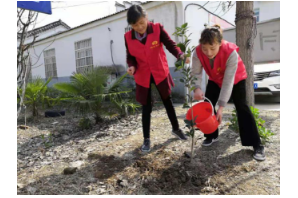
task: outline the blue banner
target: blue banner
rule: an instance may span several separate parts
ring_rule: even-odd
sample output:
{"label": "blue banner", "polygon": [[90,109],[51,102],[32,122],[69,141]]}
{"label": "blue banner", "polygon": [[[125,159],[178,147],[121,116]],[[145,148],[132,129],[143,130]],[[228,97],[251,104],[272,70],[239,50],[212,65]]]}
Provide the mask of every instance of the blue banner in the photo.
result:
{"label": "blue banner", "polygon": [[52,14],[51,5],[51,1],[17,1],[17,7],[25,9],[39,12],[47,14]]}

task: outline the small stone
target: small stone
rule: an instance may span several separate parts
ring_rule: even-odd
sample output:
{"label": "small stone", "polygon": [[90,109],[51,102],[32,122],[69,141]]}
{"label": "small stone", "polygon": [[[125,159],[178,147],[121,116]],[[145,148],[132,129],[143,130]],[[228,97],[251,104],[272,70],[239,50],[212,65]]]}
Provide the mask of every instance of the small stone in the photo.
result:
{"label": "small stone", "polygon": [[34,195],[36,193],[37,189],[29,186],[27,189],[28,192],[32,195]]}
{"label": "small stone", "polygon": [[94,173],[94,177],[97,178],[101,178],[103,175],[103,171],[97,171]]}
{"label": "small stone", "polygon": [[67,140],[71,138],[67,135],[63,135],[62,138],[65,142]]}
{"label": "small stone", "polygon": [[120,186],[125,187],[129,186],[128,185],[128,181],[127,180],[123,180],[120,182]]}
{"label": "small stone", "polygon": [[98,194],[102,194],[108,191],[104,190],[106,189],[99,188],[97,191]]}
{"label": "small stone", "polygon": [[55,121],[57,122],[53,122],[52,125],[55,125],[59,123],[60,122]]}
{"label": "small stone", "polygon": [[79,169],[84,165],[84,161],[77,161],[69,163],[71,164],[71,167],[77,167]]}
{"label": "small stone", "polygon": [[96,183],[97,181],[97,179],[93,177],[91,177],[90,179],[89,177],[89,182],[92,183]]}
{"label": "small stone", "polygon": [[184,154],[185,157],[190,158],[191,158],[189,154],[185,151]]}
{"label": "small stone", "polygon": [[69,168],[65,168],[63,172],[65,175],[74,174],[76,172],[77,168],[78,167],[67,167]]}
{"label": "small stone", "polygon": [[83,187],[82,190],[84,193],[88,193],[92,190],[92,186],[86,186],[88,187]]}
{"label": "small stone", "polygon": [[17,183],[17,187],[20,188],[24,188],[25,184],[21,183]]}

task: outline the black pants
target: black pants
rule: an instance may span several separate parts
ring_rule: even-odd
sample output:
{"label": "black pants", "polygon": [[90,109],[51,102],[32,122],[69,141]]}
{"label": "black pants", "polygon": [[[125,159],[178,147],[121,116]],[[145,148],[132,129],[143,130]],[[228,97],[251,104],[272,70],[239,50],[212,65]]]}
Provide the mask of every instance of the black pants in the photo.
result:
{"label": "black pants", "polygon": [[[149,91],[147,100],[147,104],[142,106],[142,116],[143,134],[144,138],[150,138],[150,125],[151,119],[152,105],[151,90],[151,86],[152,82],[155,86],[156,84],[151,74],[151,79]],[[168,117],[172,125],[173,130],[178,130],[179,128],[179,124],[177,119],[176,114],[171,97],[170,95],[167,99],[163,100],[163,103],[166,109]]]}
{"label": "black pants", "polygon": [[[231,96],[233,100],[236,109],[239,126],[240,135],[241,141],[243,146],[259,146],[261,142],[260,139],[257,127],[256,128],[256,123],[252,113],[246,101],[246,93],[245,80],[243,80],[234,85],[233,88]],[[218,100],[220,92],[220,87],[214,82],[209,80],[207,86],[205,95],[212,103],[215,108],[215,106]],[[215,138],[219,135],[218,128],[214,133],[210,134],[206,134],[203,136],[207,137],[210,137]],[[215,113],[216,115],[216,112],[214,108]]]}

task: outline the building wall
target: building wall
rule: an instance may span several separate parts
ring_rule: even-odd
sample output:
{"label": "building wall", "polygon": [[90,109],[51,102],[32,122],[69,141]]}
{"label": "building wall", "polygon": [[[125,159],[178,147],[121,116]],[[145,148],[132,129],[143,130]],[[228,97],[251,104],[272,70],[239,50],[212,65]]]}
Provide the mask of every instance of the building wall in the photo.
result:
{"label": "building wall", "polygon": [[268,20],[276,18],[280,18],[280,1],[255,1],[254,4],[254,9],[260,8],[259,9],[259,22]]}
{"label": "building wall", "polygon": [[[280,60],[280,19],[274,19],[276,20],[272,20],[265,22],[260,22],[257,26],[257,35],[254,41],[254,62],[257,63],[262,63],[275,61],[279,62]],[[230,29],[223,32],[223,36],[226,40],[231,42],[236,43],[236,35],[234,27],[233,29]]]}

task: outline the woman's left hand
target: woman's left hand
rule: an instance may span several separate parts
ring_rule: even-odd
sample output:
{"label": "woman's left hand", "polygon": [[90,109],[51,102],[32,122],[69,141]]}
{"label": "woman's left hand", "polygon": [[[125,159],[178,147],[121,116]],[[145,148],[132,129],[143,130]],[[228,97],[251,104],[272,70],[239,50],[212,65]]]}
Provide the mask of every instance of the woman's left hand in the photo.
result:
{"label": "woman's left hand", "polygon": [[[187,56],[185,62],[186,64],[190,63],[190,58],[188,57]],[[184,60],[185,59],[185,55],[183,53],[180,57],[180,59]]]}
{"label": "woman's left hand", "polygon": [[222,121],[222,118],[223,108],[225,108],[220,106],[217,112],[217,115],[216,115],[219,125],[220,125]]}

